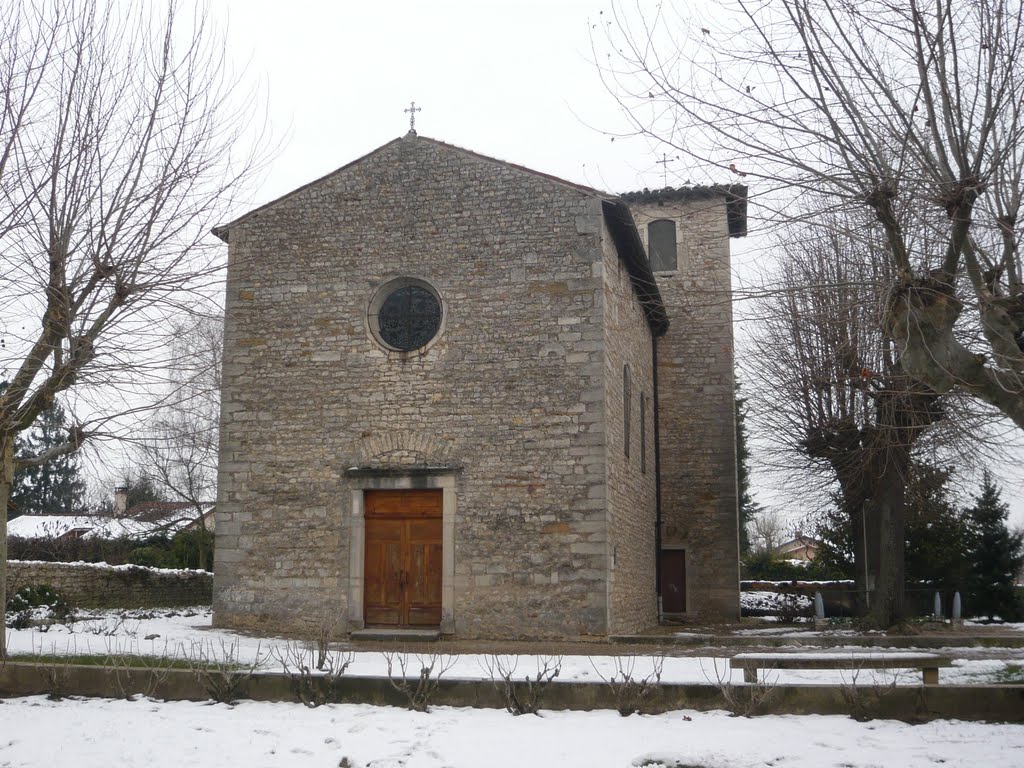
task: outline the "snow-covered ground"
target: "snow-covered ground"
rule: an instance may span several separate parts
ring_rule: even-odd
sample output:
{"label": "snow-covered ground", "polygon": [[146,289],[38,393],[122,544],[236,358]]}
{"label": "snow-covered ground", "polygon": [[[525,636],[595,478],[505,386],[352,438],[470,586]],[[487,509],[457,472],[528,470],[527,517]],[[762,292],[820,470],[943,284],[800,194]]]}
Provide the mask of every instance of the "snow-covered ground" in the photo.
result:
{"label": "snow-covered ground", "polygon": [[756,615],[770,614],[777,615],[784,611],[794,616],[810,616],[813,611],[813,599],[805,595],[796,593],[783,593],[776,591],[742,591],[740,603],[744,615]]}
{"label": "snow-covered ground", "polygon": [[[281,671],[280,658],[300,645],[278,638],[261,638],[213,629],[209,608],[173,610],[93,611],[71,624],[54,623],[44,632],[39,627],[19,630],[8,629],[8,649],[12,656],[97,654],[108,655],[142,655],[187,657],[198,654],[218,659],[233,659],[242,664],[256,664],[266,671]],[[603,646],[594,645],[594,654],[563,656],[559,680],[600,681],[622,673],[624,665],[631,665],[630,674],[636,679],[651,675],[656,664],[661,664],[661,681],[676,683],[742,683],[742,671],[729,669],[728,654],[714,655],[716,649],[708,649],[704,655],[661,658],[652,654],[626,658],[602,655]],[[998,682],[1009,668],[1024,668],[1024,649],[986,649],[982,652],[954,648],[922,650],[954,658],[954,666],[941,672],[941,682],[971,684]],[[821,683],[920,684],[920,671],[787,670],[770,672],[764,677],[768,683]],[[451,666],[445,673],[446,678],[489,679],[494,662],[492,655],[464,654],[443,661]],[[387,676],[387,658],[379,650],[351,650],[352,660],[346,675]],[[517,675],[534,675],[542,660],[533,656],[503,657],[503,664],[518,664]],[[830,655],[872,652],[868,649],[851,646],[827,649]],[[822,652],[806,645],[811,633],[805,632],[800,635],[808,652]]]}
{"label": "snow-covered ground", "polygon": [[[1024,766],[1024,726],[940,721],[914,726],[892,721],[858,722],[839,716],[767,716],[750,719],[729,717],[728,713],[684,711],[624,718],[613,712],[543,712],[541,716],[514,717],[504,711],[437,707],[425,714],[368,705],[327,705],[313,710],[297,704],[241,702],[233,706],[147,700],[69,699],[59,701],[30,697],[0,700],[0,765],[31,768],[69,763],[86,768],[118,765],[177,768],[184,764],[215,766],[313,766],[359,768],[485,768],[639,766],[651,768],[740,768],[781,765],[785,768],[951,767]],[[288,641],[250,637],[213,629],[208,608],[176,611],[96,612],[68,625],[7,631],[12,654],[188,654],[198,647],[273,670]],[[674,682],[735,682],[724,654],[663,659],[662,680]],[[648,675],[657,661],[650,655],[621,660],[595,655],[563,657],[560,679],[597,680],[615,673],[621,664],[633,664],[633,677]],[[1024,665],[1024,651],[1005,650],[999,659],[960,658],[953,669],[943,670],[943,682],[988,682],[1012,664]],[[446,677],[487,678],[494,657],[471,653],[456,658]],[[388,664],[380,651],[356,650],[347,674],[385,675]],[[779,672],[778,682],[849,682],[850,672]],[[519,674],[533,674],[540,658],[523,656],[503,660],[518,664]],[[900,679],[918,685],[919,672],[906,672]],[[956,657],[955,648],[940,652]]]}
{"label": "snow-covered ground", "polygon": [[54,702],[38,697],[0,701],[0,766],[42,767],[67,764],[81,767],[140,766],[151,768],[262,766],[311,766],[359,768],[588,768],[644,766],[651,768],[749,768],[771,766],[790,768],[935,768],[1024,765],[1024,726],[938,721],[914,726],[892,721],[858,722],[839,716],[766,716],[752,719],[734,718],[722,712],[677,711],[661,715],[620,717],[615,712],[545,712],[540,716],[513,717],[503,711],[437,707],[424,715],[396,708],[333,704],[310,710],[300,705],[243,702],[233,706],[113,700],[66,700]]}

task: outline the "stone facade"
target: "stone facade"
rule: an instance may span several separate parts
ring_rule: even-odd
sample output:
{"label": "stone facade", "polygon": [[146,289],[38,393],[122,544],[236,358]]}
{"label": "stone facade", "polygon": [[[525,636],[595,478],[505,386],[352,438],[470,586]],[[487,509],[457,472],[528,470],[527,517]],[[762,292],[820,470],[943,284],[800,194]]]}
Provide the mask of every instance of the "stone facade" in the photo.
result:
{"label": "stone facade", "polygon": [[[656,478],[654,462],[653,408],[649,405],[653,387],[652,366],[652,335],[635,295],[630,277],[606,231],[604,264],[605,306],[605,423],[607,462],[608,572],[610,632],[620,633],[651,625],[651,616],[657,616],[657,596],[654,589],[656,565],[655,531]],[[629,396],[625,395],[627,377]],[[628,421],[628,456],[626,439]]]}
{"label": "stone facade", "polygon": [[667,333],[657,341],[662,502],[660,548],[685,550],[687,615],[738,620],[738,513],[735,432],[735,398],[729,237],[745,235],[744,189],[706,188],[626,195],[638,229],[646,248],[650,222],[669,219],[677,224],[677,269],[654,273],[672,323]]}
{"label": "stone facade", "polygon": [[21,587],[47,585],[55,589],[71,607],[90,608],[114,608],[167,607],[210,605],[212,596],[213,575],[207,571],[159,569],[131,565],[113,566],[103,563],[63,563],[10,560],[8,564],[8,595],[14,595]]}
{"label": "stone facade", "polygon": [[[663,306],[625,206],[601,193],[411,134],[216,231],[229,242],[214,607],[216,625],[296,631],[325,621],[345,632],[363,627],[367,492],[377,489],[439,489],[443,497],[441,631],[464,637],[587,637],[640,630],[657,623],[652,343],[665,327]],[[408,353],[387,347],[374,329],[377,296],[395,281],[411,281],[435,293],[442,307],[441,329],[428,344]],[[623,369],[630,368],[630,455],[625,457]],[[644,449],[640,449],[641,399],[645,404]]]}

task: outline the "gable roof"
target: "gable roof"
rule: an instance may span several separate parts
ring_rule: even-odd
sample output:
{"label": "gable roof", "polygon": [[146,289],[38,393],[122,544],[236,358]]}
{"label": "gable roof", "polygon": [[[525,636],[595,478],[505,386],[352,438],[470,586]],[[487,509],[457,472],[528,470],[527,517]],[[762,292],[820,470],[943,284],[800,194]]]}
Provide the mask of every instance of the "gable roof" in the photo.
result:
{"label": "gable roof", "polygon": [[[157,503],[165,508],[155,507],[147,503],[133,506],[131,514],[119,517],[104,515],[23,515],[8,521],[7,536],[34,539],[58,539],[70,533],[77,532],[85,538],[107,539],[126,538],[142,539],[150,536],[161,535],[171,536],[187,528],[198,520],[193,507],[190,503]],[[212,502],[202,505],[203,518],[208,518],[214,506]]]}
{"label": "gable roof", "polygon": [[212,233],[225,242],[229,242],[230,229],[250,218],[361,163],[401,141],[413,140],[426,143],[476,159],[514,169],[601,200],[603,215],[619,255],[626,267],[635,291],[653,335],[660,336],[668,329],[668,317],[645,250],[628,207],[615,195],[516,164],[485,155],[431,138],[421,136],[411,131],[403,137],[397,138],[331,172],[246,213],[230,222],[213,228]]}
{"label": "gable roof", "polygon": [[776,550],[778,551],[791,549],[795,549],[806,546],[815,547],[819,547],[824,543],[819,539],[798,533],[795,537],[777,545]]}
{"label": "gable roof", "polygon": [[[191,521],[196,519],[197,507],[191,502],[171,502],[152,501],[135,504],[125,513],[126,517],[142,522],[160,524],[164,525],[184,520]],[[198,502],[199,511],[205,517],[214,506],[214,502]]]}
{"label": "gable roof", "polygon": [[359,164],[399,142],[411,139],[447,149],[473,158],[502,165],[576,190],[588,195],[611,199],[614,195],[520,165],[472,151],[458,146],[410,132],[404,136],[396,138],[325,175],[307,183],[244,214],[226,224],[213,227],[211,232],[225,242],[229,242],[230,229],[259,213],[274,206]]}

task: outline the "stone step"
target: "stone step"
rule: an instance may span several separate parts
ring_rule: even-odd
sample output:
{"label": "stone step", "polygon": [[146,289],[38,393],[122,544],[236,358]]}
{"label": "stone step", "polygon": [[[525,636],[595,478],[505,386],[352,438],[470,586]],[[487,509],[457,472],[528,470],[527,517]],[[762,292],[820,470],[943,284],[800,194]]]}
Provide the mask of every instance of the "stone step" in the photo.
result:
{"label": "stone step", "polygon": [[354,641],[419,642],[434,642],[440,640],[441,634],[438,629],[406,628],[366,628],[351,632],[350,639]]}

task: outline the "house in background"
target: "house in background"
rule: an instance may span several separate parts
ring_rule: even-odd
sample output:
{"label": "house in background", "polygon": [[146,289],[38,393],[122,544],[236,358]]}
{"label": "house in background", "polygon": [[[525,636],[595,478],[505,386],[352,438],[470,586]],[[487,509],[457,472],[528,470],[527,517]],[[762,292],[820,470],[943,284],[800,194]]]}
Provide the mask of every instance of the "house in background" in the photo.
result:
{"label": "house in background", "polygon": [[7,522],[8,538],[37,539],[54,539],[89,538],[108,539],[129,538],[141,540],[155,536],[172,537],[178,533],[203,527],[213,532],[215,525],[215,503],[204,502],[198,510],[194,504],[186,502],[143,502],[126,509],[126,495],[119,489],[115,489],[114,515],[22,515]]}
{"label": "house in background", "polygon": [[807,562],[814,560],[821,545],[820,540],[797,532],[795,538],[782,543],[775,548],[774,553],[777,558],[789,560],[799,560]]}
{"label": "house in background", "polygon": [[336,171],[214,231],[229,244],[214,599],[216,626],[299,632],[319,622],[357,633],[368,628],[419,628],[469,638],[578,638],[641,631],[669,615],[735,620],[740,615],[729,237],[745,235],[745,188],[709,187],[615,196],[411,133]]}
{"label": "house in background", "polygon": [[150,526],[157,532],[165,531],[169,537],[184,531],[204,529],[213,532],[215,528],[215,502],[167,501],[148,501],[140,502],[128,507],[128,489],[123,486],[115,487],[113,511],[115,517],[124,520],[130,520],[141,527]]}

